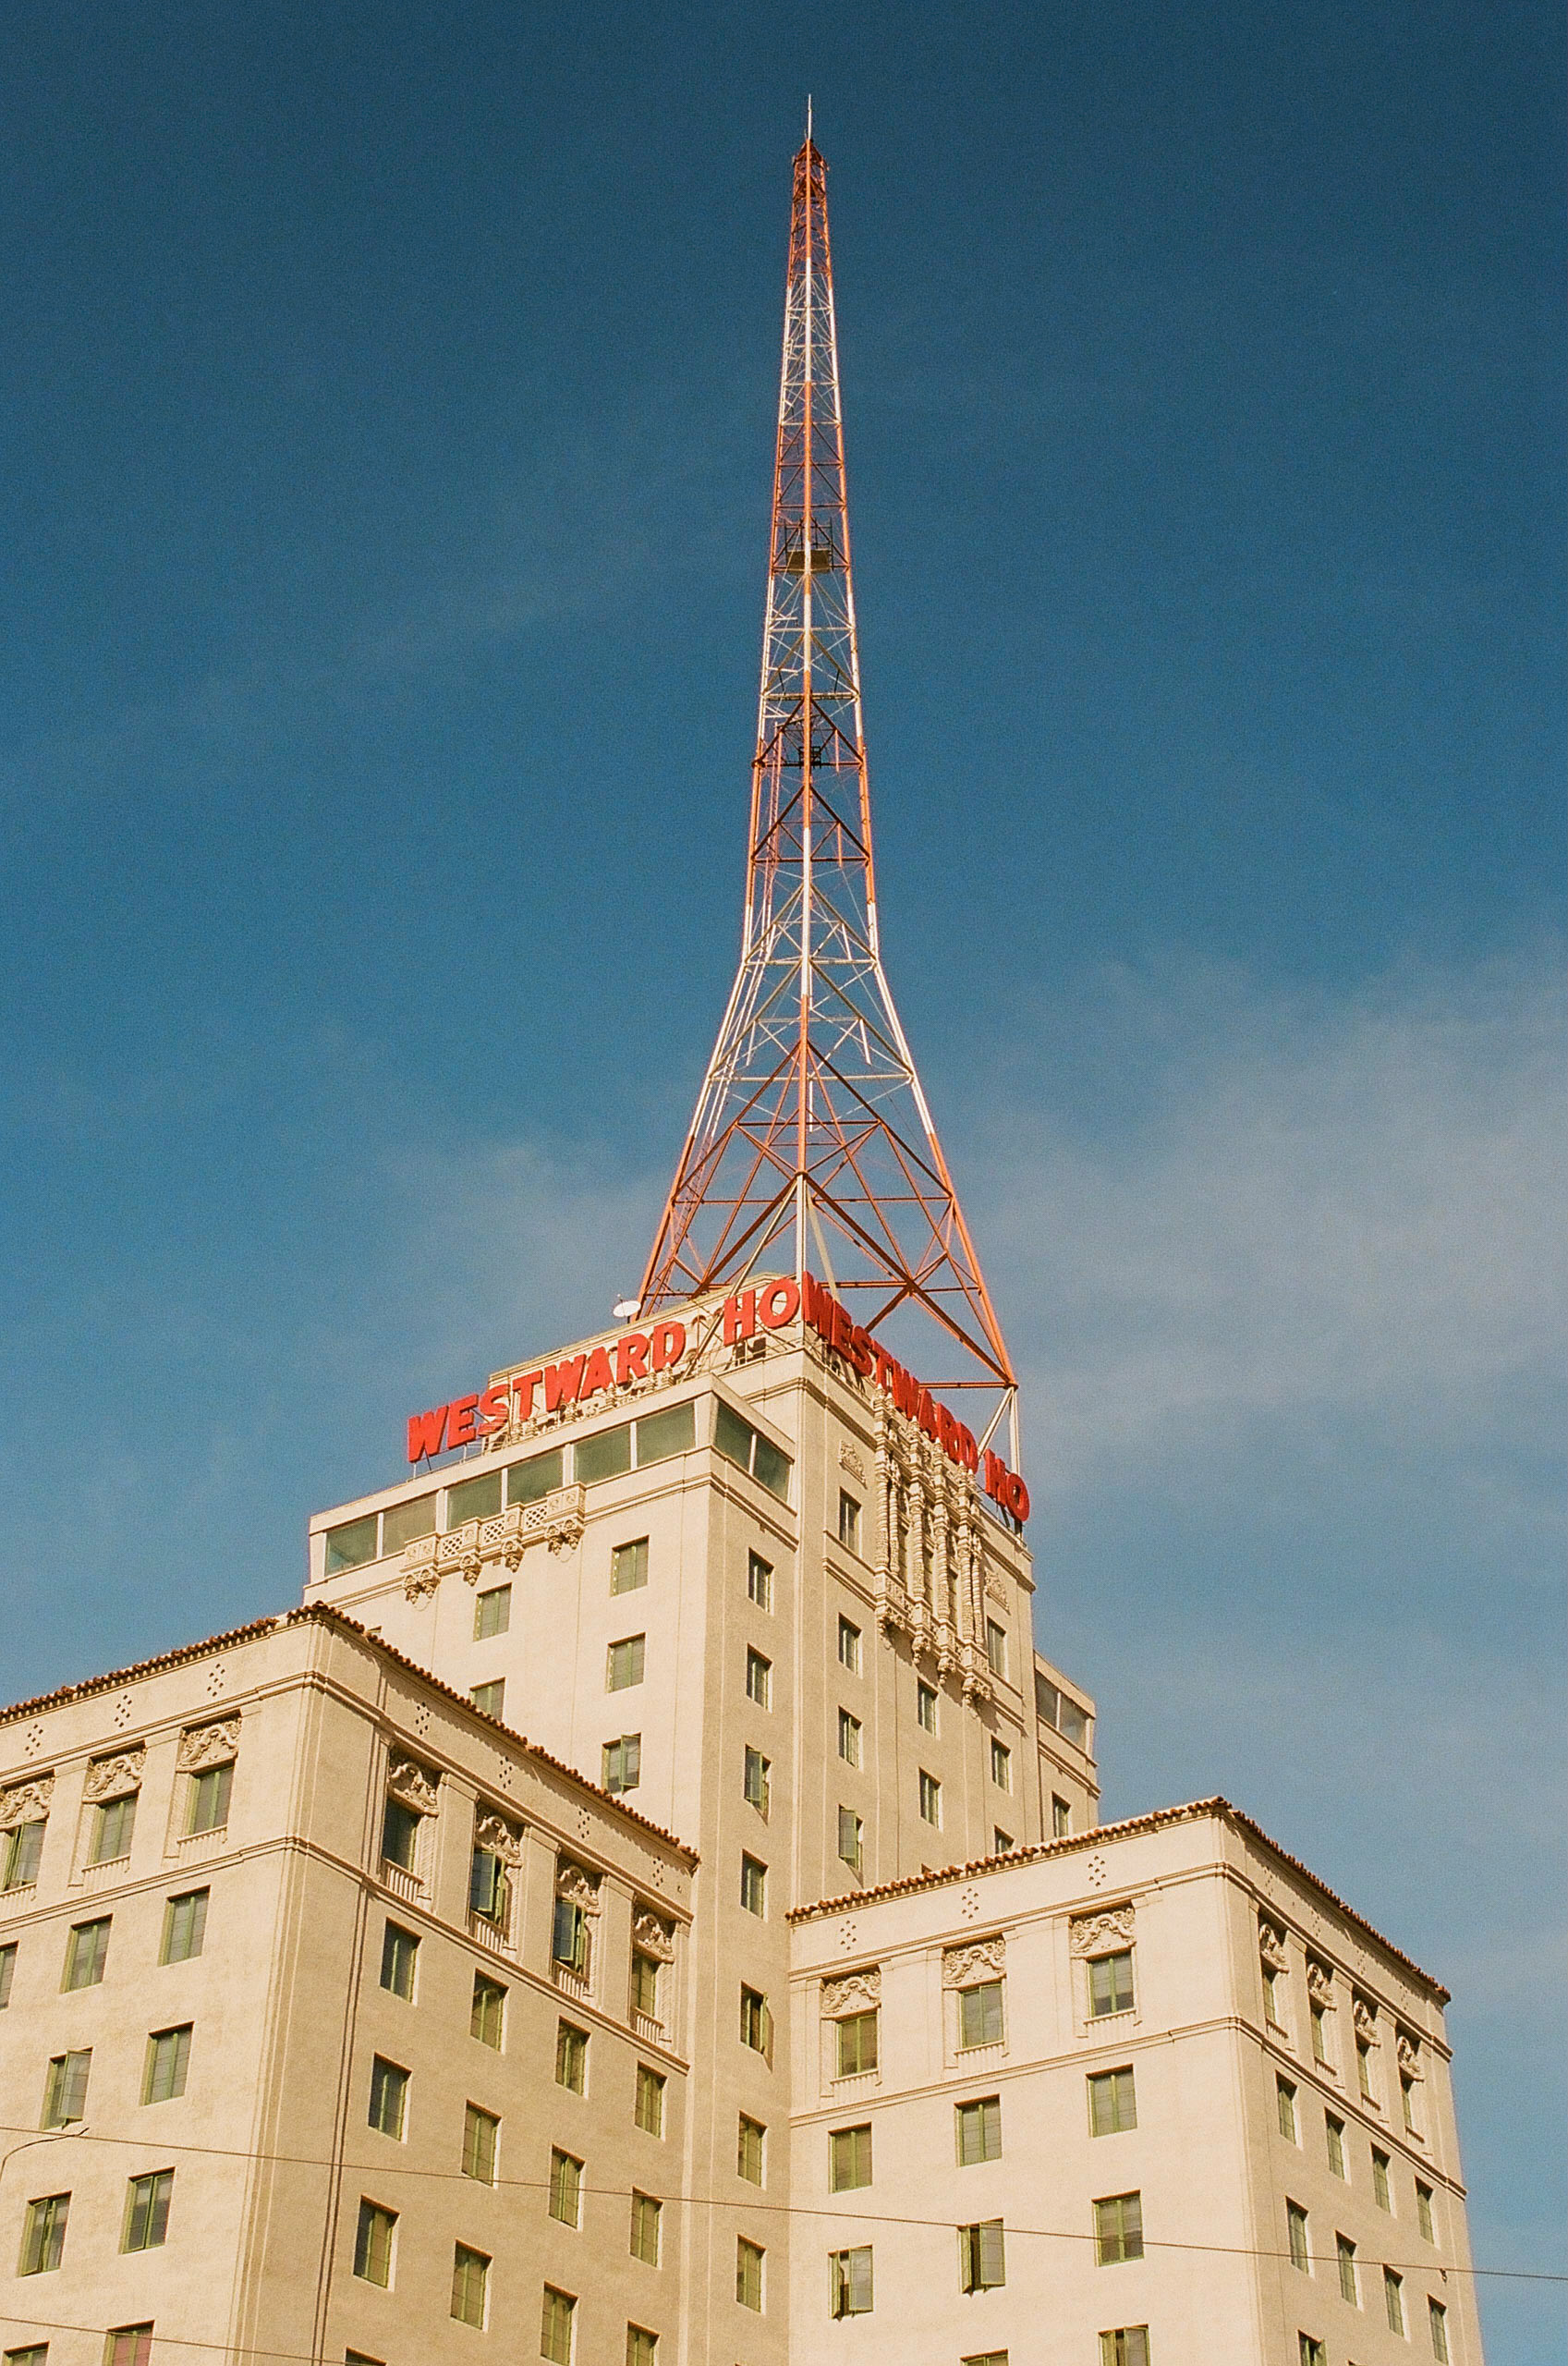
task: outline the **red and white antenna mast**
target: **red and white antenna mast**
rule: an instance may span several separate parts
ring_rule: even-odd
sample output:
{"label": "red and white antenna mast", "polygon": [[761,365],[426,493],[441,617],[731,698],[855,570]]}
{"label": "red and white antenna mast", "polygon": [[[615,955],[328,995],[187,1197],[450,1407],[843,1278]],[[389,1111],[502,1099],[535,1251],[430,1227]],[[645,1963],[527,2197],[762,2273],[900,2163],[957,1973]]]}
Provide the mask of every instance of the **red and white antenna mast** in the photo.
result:
{"label": "red and white antenna mast", "polygon": [[975,1424],[989,1440],[1005,1413],[1017,1464],[1016,1380],[881,964],[855,613],[824,164],[808,120],[807,140],[796,155],[765,625],[740,964],[642,1283],[643,1314],[772,1266],[820,1272],[865,1329],[906,1333],[910,1318],[928,1317],[946,1342],[939,1387],[989,1390],[996,1401]]}

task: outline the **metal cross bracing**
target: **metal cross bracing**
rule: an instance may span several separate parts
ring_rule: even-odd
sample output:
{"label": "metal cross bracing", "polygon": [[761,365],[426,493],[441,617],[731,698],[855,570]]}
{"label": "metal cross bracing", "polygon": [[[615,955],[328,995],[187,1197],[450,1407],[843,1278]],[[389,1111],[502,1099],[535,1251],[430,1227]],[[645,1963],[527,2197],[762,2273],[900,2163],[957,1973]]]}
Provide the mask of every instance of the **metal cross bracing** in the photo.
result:
{"label": "metal cross bracing", "polygon": [[940,1386],[989,1392],[975,1426],[989,1439],[1005,1414],[1017,1463],[1016,1380],[883,970],[881,954],[855,611],[824,161],[809,133],[796,157],[757,742],[753,771],[740,964],[640,1288],[643,1313],[766,1270],[817,1271],[865,1328],[910,1335],[910,1317],[929,1317],[946,1340]]}

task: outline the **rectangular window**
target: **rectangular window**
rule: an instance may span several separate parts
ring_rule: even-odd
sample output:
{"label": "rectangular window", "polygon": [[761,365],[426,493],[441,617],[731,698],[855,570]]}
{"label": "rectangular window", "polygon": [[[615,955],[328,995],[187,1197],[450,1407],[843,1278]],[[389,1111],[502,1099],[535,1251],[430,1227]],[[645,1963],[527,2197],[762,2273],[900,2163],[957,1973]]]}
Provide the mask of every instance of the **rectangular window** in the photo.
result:
{"label": "rectangular window", "polygon": [[1430,2243],[1435,2242],[1432,2189],[1418,2180],[1416,2186],[1416,2194],[1419,2232],[1423,2239]]}
{"label": "rectangular window", "polygon": [[765,1819],[768,1814],[770,1804],[770,1762],[758,1750],[748,1745],[745,1748],[744,1767],[744,1794],[746,1799]]}
{"label": "rectangular window", "polygon": [[382,1855],[384,1861],[405,1872],[413,1872],[416,1860],[421,1818],[419,1811],[390,1797],[386,1801],[383,1817]]}
{"label": "rectangular window", "polygon": [[851,1810],[841,1805],[838,1809],[838,1852],[839,1859],[858,1872],[863,1872],[863,1820]]}
{"label": "rectangular window", "polygon": [[1358,2087],[1361,2097],[1371,2104],[1376,2102],[1371,2073],[1371,2047],[1366,2041],[1356,2039],[1356,2053]]}
{"label": "rectangular window", "polygon": [[869,2188],[872,2182],[872,2134],[869,2123],[830,2132],[830,2188],[834,2192]]}
{"label": "rectangular window", "polygon": [[966,2293],[1005,2286],[1003,2231],[1003,2220],[997,2219],[959,2227],[960,2287]]}
{"label": "rectangular window", "polygon": [[877,2068],[879,2057],[878,2010],[870,2009],[841,2018],[836,2022],[836,2074],[839,2079],[861,2075]]}
{"label": "rectangular window", "polygon": [[499,2053],[503,2049],[507,1991],[504,1986],[480,1972],[474,1976],[470,2017],[470,2035]]}
{"label": "rectangular window", "polygon": [[563,1484],[564,1460],[562,1448],[557,1449],[509,1465],[506,1473],[506,1498],[509,1506],[523,1506],[541,1501],[546,1495],[558,1490]]}
{"label": "rectangular window", "polygon": [[380,1985],[406,2001],[411,2001],[414,1994],[419,1938],[390,1921],[384,1926],[380,1975]]}
{"label": "rectangular window", "polygon": [[602,1753],[602,1786],[607,1791],[615,1796],[640,1786],[640,1734],[621,1737],[604,1745]]}
{"label": "rectangular window", "polygon": [[662,2137],[665,2078],[648,2066],[639,2064],[637,2071],[634,2104],[634,2121],[638,2128],[656,2138]]}
{"label": "rectangular window", "polygon": [[499,1722],[504,1720],[504,1679],[492,1679],[470,1688],[469,1698],[475,1708],[484,1714]]}
{"label": "rectangular window", "polygon": [[1003,2035],[1003,1984],[1002,1981],[991,1981],[962,1989],[958,1992],[959,2010],[959,2044],[962,2049],[1001,2043]]}
{"label": "rectangular window", "polygon": [[740,1903],[743,1909],[760,1918],[765,1917],[766,1909],[766,1866],[748,1855],[742,1854],[740,1873]]}
{"label": "rectangular window", "polygon": [[641,1684],[644,1675],[646,1636],[639,1634],[611,1643],[608,1653],[606,1689],[612,1692]]}
{"label": "rectangular window", "polygon": [[1392,2269],[1385,2267],[1383,2276],[1386,2318],[1389,2331],[1403,2336],[1405,2332],[1402,2277]]}
{"label": "rectangular window", "polygon": [[999,1827],[993,1827],[993,1854],[1000,1855],[1007,1853],[1015,1846],[1014,1836]]}
{"label": "rectangular window", "polygon": [[18,2274],[24,2275],[57,2270],[62,2262],[71,2195],[67,2192],[33,2199],[27,2204]]}
{"label": "rectangular window", "polygon": [[504,1584],[477,1593],[474,1606],[474,1640],[485,1640],[509,1632],[512,1589],[509,1584]]}
{"label": "rectangular window", "polygon": [[63,1991],[69,1992],[99,1984],[103,1978],[112,1919],[105,1917],[73,1926],[68,1934],[61,1985]]}
{"label": "rectangular window", "polygon": [[937,1732],[938,1697],[936,1689],[920,1680],[917,1685],[917,1721],[921,1729],[933,1734]]}
{"label": "rectangular window", "polygon": [[0,1887],[7,1891],[33,1885],[37,1879],[47,1819],[34,1819],[12,1827],[4,1836],[4,1863],[0,1874]]}
{"label": "rectangular window", "polygon": [[47,2357],[47,2344],[39,2344],[6,2349],[3,2352],[4,2366],[46,2366]]}
{"label": "rectangular window", "polygon": [[923,1769],[918,1773],[918,1797],[920,1816],[929,1823],[939,1828],[942,1821],[941,1807],[941,1785],[939,1780]]}
{"label": "rectangular window", "polygon": [[1287,2200],[1286,2211],[1289,2254],[1293,2266],[1303,2273],[1310,2273],[1307,2213],[1298,2204]]}
{"label": "rectangular window", "polygon": [[569,2091],[581,2094],[585,2092],[589,2040],[587,2033],[562,2019],[558,2024],[555,2067],[555,2081]]}
{"label": "rectangular window", "polygon": [[1297,2142],[1295,2105],[1296,2088],[1283,2077],[1276,2077],[1277,2115],[1279,2132],[1287,2140],[1294,2143]]}
{"label": "rectangular window", "polygon": [[204,1769],[189,1776],[186,1826],[187,1835],[191,1836],[225,1828],[227,1824],[235,1763],[231,1761],[223,1764]]}
{"label": "rectangular window", "polygon": [[489,2256],[458,2242],[455,2247],[450,2312],[452,2319],[481,2329],[486,2323],[488,2277],[491,2262]]}
{"label": "rectangular window", "polygon": [[449,1531],[458,1529],[472,1519],[488,1519],[498,1515],[502,1507],[503,1472],[499,1469],[451,1485],[446,1492],[445,1528]]}
{"label": "rectangular window", "polygon": [[631,2196],[630,2238],[630,2255],[644,2263],[657,2267],[660,2262],[660,2238],[662,2205],[657,2199],[634,2189]]}
{"label": "rectangular window", "polygon": [[861,1763],[861,1748],[862,1727],[860,1721],[841,1707],[838,1712],[838,1753],[841,1759],[850,1765],[858,1768]]}
{"label": "rectangular window", "polygon": [[636,1463],[640,1470],[690,1450],[695,1445],[695,1403],[690,1399],[640,1419],[635,1425]]}
{"label": "rectangular window", "polygon": [[142,2095],[144,2104],[177,2098],[185,2093],[193,2025],[188,2024],[149,2035]]}
{"label": "rectangular window", "polygon": [[589,1959],[589,1919],[582,1906],[559,1896],[553,1905],[552,1955],[554,1963],[582,1978],[587,1977]]}
{"label": "rectangular window", "polygon": [[743,1984],[740,1990],[740,2042],[749,2049],[761,2053],[772,2063],[772,2016],[764,1995]]}
{"label": "rectangular window", "polygon": [[1100,2333],[1100,2366],[1151,2366],[1147,2325],[1114,2329]]}
{"label": "rectangular window", "polygon": [[858,1555],[861,1505],[845,1491],[840,1490],[838,1501],[838,1542],[851,1551]]}
{"label": "rectangular window", "polygon": [[399,2140],[403,2138],[409,2074],[406,2069],[378,2055],[372,2059],[368,2123],[371,2128]]}
{"label": "rectangular window", "polygon": [[1415,2113],[1416,2080],[1405,2074],[1400,2073],[1400,2083],[1403,2123],[1406,2133],[1418,2137],[1420,2133]]}
{"label": "rectangular window", "polygon": [[1331,2174],[1343,2179],[1347,2176],[1343,2146],[1344,2124],[1331,2114],[1325,2113],[1325,2136],[1328,2165]]}
{"label": "rectangular window", "polygon": [[1000,2097],[990,2097],[958,2104],[955,2108],[956,2153],[959,2166],[967,2166],[1000,2158],[1002,2154],[1002,2125]]}
{"label": "rectangular window", "polygon": [[70,2052],[50,2059],[48,2067],[41,2128],[47,2129],[62,2128],[83,2121],[92,2056],[91,2049]]}
{"label": "rectangular window", "polygon": [[1140,2193],[1135,2192],[1094,2201],[1097,2264],[1103,2265],[1140,2260],[1144,2255]]}
{"label": "rectangular window", "polygon": [[18,1953],[17,1943],[9,1943],[0,1948],[0,2009],[7,2008],[10,2001]]}
{"label": "rectangular window", "polygon": [[755,1552],[748,1554],[748,1598],[762,1611],[771,1612],[772,1605],[772,1567]]}
{"label": "rectangular window", "polygon": [[738,2238],[736,2250],[735,2299],[739,2304],[760,2313],[764,2307],[764,2287],[763,2283],[765,2252],[762,2248],[744,2238]]}
{"label": "rectangular window", "polygon": [[572,2366],[573,2340],[576,2298],[553,2287],[544,2286],[540,2355],[553,2366]]}
{"label": "rectangular window", "polygon": [[397,2213],[362,2199],[359,2210],[353,2272],[355,2276],[383,2287],[391,2287]]}
{"label": "rectangular window", "polygon": [[649,1570],[649,1539],[644,1537],[615,1546],[611,1553],[611,1595],[623,1594],[647,1586]]}
{"label": "rectangular window", "polygon": [[715,1448],[722,1456],[751,1474],[759,1483],[781,1500],[787,1500],[792,1464],[788,1457],[753,1429],[726,1401],[717,1400],[714,1436]]}
{"label": "rectangular window", "polygon": [[435,1532],[436,1498],[433,1493],[388,1507],[383,1514],[381,1549],[383,1558],[402,1551],[408,1543]]}
{"label": "rectangular window", "polygon": [[1071,1831],[1071,1807],[1068,1801],[1056,1795],[1052,1795],[1051,1805],[1051,1825],[1053,1837],[1067,1836]]}
{"label": "rectangular window", "polygon": [[205,1887],[172,1896],[166,1900],[159,1962],[165,1964],[199,1957],[203,1950],[210,1891]]}
{"label": "rectangular window", "polygon": [[576,2229],[579,2225],[581,2187],[583,2165],[581,2161],[559,2149],[553,2149],[551,2158],[548,2207],[550,2217]]}
{"label": "rectangular window", "polygon": [[1443,2305],[1435,2299],[1428,2298],[1428,2318],[1432,2354],[1439,2366],[1447,2366],[1450,2356],[1446,2326],[1446,2311]]}
{"label": "rectangular window", "polygon": [[851,1672],[857,1674],[862,1672],[862,1629],[846,1617],[840,1616],[837,1624],[837,1643],[839,1663]]}
{"label": "rectangular window", "polygon": [[1298,2352],[1300,2366],[1327,2366],[1327,2353],[1325,2345],[1319,2339],[1302,2332],[1298,2336]]}
{"label": "rectangular window", "polygon": [[1090,2018],[1103,2018],[1132,2009],[1135,1999],[1132,1950],[1121,1950],[1090,1959],[1088,1967]]}
{"label": "rectangular window", "polygon": [[1360,2304],[1356,2262],[1356,2246],[1341,2232],[1336,2237],[1336,2253],[1341,2298],[1352,2306],[1358,2308]]}
{"label": "rectangular window", "polygon": [[1322,2003],[1313,2000],[1310,2006],[1311,2041],[1314,2062],[1323,2067],[1332,2067],[1328,2045],[1328,2010]]}
{"label": "rectangular window", "polygon": [[995,1621],[988,1618],[986,1622],[985,1644],[988,1662],[993,1673],[1003,1678],[1007,1677],[1008,1656],[1008,1639],[1006,1630]]}
{"label": "rectangular window", "polygon": [[738,2123],[737,2150],[737,2176],[760,2189],[765,2183],[765,2127],[745,2114],[740,2114]]}
{"label": "rectangular window", "polygon": [[633,1949],[631,1960],[630,1999],[633,2010],[655,2021],[660,2018],[659,1997],[660,1964],[655,1957],[639,1949]]}
{"label": "rectangular window", "polygon": [[498,2116],[469,2102],[466,2104],[461,2169],[463,2176],[492,2187],[495,2181],[500,2121]]}
{"label": "rectangular window", "polygon": [[88,1862],[94,1866],[128,1857],[132,1842],[139,1794],[133,1791],[95,1805]]}
{"label": "rectangular window", "polygon": [[581,1484],[594,1483],[625,1473],[631,1469],[631,1429],[628,1423],[581,1439],[574,1448],[574,1479]]}
{"label": "rectangular window", "polygon": [[1137,2125],[1134,2069],[1129,2067],[1090,2076],[1088,2080],[1090,2134],[1094,2137],[1130,2130]]}
{"label": "rectangular window", "polygon": [[765,1709],[771,1708],[772,1664],[764,1655],[753,1649],[748,1648],[746,1666],[746,1693],[752,1701]]}
{"label": "rectangular window", "polygon": [[658,2336],[653,2332],[628,2323],[626,2330],[626,2366],[656,2366]]}
{"label": "rectangular window", "polygon": [[120,2250],[128,2253],[159,2247],[165,2243],[175,2172],[169,2170],[134,2177],[128,2182],[127,2206]]}
{"label": "rectangular window", "polygon": [[1283,1995],[1285,1974],[1265,1962],[1260,1968],[1266,2022],[1272,2028],[1283,2029]]}
{"label": "rectangular window", "polygon": [[342,1524],[326,1531],[324,1574],[328,1577],[346,1569],[360,1566],[374,1560],[378,1552],[377,1516],[373,1514]]}
{"label": "rectangular window", "polygon": [[1392,2212],[1392,2203],[1389,2175],[1390,2164],[1389,2156],[1373,2147],[1371,2153],[1373,2192],[1375,2202],[1384,2211]]}
{"label": "rectangular window", "polygon": [[1011,1791],[1011,1754],[1009,1750],[993,1737],[991,1742],[991,1768],[992,1783],[1005,1791]]}
{"label": "rectangular window", "polygon": [[873,2306],[872,2247],[862,2246],[830,2253],[830,2263],[832,2312],[835,2319],[870,2312]]}
{"label": "rectangular window", "polygon": [[508,1914],[509,1888],[504,1862],[496,1850],[476,1843],[471,1849],[468,1903],[471,1913],[504,1931]]}

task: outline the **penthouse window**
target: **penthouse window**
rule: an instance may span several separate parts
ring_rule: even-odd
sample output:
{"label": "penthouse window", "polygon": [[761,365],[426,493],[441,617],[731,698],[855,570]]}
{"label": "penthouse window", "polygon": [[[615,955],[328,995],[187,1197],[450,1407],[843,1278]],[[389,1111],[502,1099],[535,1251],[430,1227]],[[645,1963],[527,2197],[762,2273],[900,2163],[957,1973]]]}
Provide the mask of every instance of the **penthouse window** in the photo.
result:
{"label": "penthouse window", "polygon": [[496,1470],[449,1486],[446,1495],[445,1526],[448,1531],[461,1527],[473,1519],[487,1519],[497,1516],[502,1508],[503,1471]]}
{"label": "penthouse window", "polygon": [[1077,1750],[1087,1750],[1088,1714],[1080,1704],[1037,1670],[1035,1677],[1036,1712],[1041,1721],[1051,1726]]}
{"label": "penthouse window", "polygon": [[714,1446],[720,1455],[751,1475],[759,1484],[782,1501],[787,1501],[792,1466],[791,1458],[746,1421],[724,1398],[715,1398]]}
{"label": "penthouse window", "polygon": [[625,1474],[630,1470],[632,1462],[631,1429],[628,1423],[578,1439],[574,1448],[573,1478],[579,1483],[590,1484]]}
{"label": "penthouse window", "polygon": [[105,1917],[73,1926],[68,1933],[61,1987],[65,1993],[99,1984],[103,1978],[112,1919]]}
{"label": "penthouse window", "polygon": [[960,2287],[966,2293],[1005,2286],[1003,2225],[1000,2218],[958,2227]]}
{"label": "penthouse window", "polygon": [[649,1572],[649,1538],[644,1537],[614,1547],[611,1561],[611,1592],[614,1596],[646,1588]]}

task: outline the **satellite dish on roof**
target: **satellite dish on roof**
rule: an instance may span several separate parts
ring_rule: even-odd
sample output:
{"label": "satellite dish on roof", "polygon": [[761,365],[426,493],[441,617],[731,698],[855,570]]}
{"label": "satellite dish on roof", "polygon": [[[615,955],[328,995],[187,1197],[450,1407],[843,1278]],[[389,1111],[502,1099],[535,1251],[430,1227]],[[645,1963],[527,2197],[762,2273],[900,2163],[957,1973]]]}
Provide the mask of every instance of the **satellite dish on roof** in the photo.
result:
{"label": "satellite dish on roof", "polygon": [[612,1311],[614,1319],[621,1322],[628,1322],[636,1318],[639,1311],[640,1300],[623,1297],[615,1301]]}

